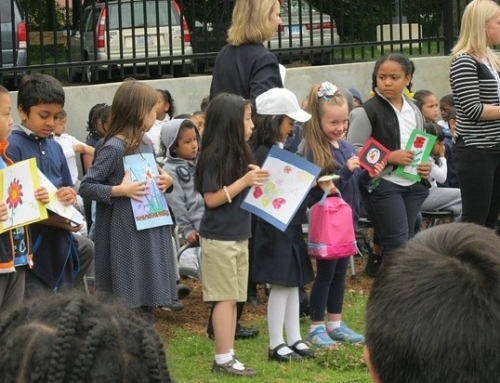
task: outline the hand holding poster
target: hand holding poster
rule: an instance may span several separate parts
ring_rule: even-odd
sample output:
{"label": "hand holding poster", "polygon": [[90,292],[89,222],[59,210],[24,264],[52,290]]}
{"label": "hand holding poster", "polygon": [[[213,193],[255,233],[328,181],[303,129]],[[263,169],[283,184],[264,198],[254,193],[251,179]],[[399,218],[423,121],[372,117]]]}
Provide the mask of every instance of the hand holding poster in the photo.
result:
{"label": "hand holding poster", "polygon": [[268,182],[261,186],[255,186],[250,189],[241,206],[241,208],[249,211],[270,223],[282,231],[285,231],[289,223],[306,196],[314,181],[320,172],[320,168],[301,157],[279,148],[277,146],[273,146],[267,158],[261,168],[270,171],[270,178]]}
{"label": "hand holding poster", "polygon": [[415,129],[412,132],[405,148],[405,149],[413,152],[414,156],[412,163],[406,166],[401,165],[396,169],[395,173],[403,177],[416,181],[420,181],[421,177],[418,173],[417,166],[428,161],[431,151],[436,140],[436,137],[430,134]]}

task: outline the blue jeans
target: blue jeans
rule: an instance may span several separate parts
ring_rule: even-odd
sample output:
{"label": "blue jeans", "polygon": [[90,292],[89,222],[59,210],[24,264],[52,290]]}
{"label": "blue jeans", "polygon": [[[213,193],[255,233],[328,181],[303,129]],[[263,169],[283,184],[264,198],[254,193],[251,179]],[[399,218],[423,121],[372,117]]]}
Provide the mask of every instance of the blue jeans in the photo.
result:
{"label": "blue jeans", "polygon": [[401,186],[382,179],[377,187],[369,193],[365,188],[361,188],[361,192],[367,212],[383,248],[383,255],[392,254],[396,249],[407,242],[414,235],[417,218],[422,205],[430,190],[423,184],[418,182],[410,186]]}
{"label": "blue jeans", "polygon": [[342,313],[342,309],[344,297],[345,279],[346,270],[349,262],[349,257],[337,260],[316,260],[316,264],[317,274],[310,293],[310,313],[311,321],[318,322],[324,320],[325,307],[329,314],[338,314]]}

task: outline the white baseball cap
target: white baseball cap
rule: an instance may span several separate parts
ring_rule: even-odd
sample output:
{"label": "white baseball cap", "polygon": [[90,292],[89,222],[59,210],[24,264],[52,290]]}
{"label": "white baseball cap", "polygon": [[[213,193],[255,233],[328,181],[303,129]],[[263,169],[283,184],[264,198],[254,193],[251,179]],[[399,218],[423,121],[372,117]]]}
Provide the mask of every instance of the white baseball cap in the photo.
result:
{"label": "white baseball cap", "polygon": [[273,88],[256,97],[256,104],[257,114],[264,115],[286,115],[292,119],[301,122],[305,122],[312,118],[310,114],[300,108],[298,101],[294,93],[285,88]]}

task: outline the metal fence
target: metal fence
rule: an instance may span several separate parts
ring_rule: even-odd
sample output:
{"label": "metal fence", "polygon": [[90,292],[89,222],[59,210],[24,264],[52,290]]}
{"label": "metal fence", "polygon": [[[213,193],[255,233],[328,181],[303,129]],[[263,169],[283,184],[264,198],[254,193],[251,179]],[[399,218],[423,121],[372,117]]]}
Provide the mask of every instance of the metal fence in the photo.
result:
{"label": "metal fence", "polygon": [[[42,72],[53,75],[65,82],[94,82],[134,76],[160,77],[168,73],[175,77],[209,73],[219,49],[224,45],[235,0],[107,0],[102,2],[71,0],[1,0],[0,78],[3,84],[15,87],[23,73]],[[282,63],[300,65],[319,65],[372,60],[385,52],[402,52],[411,56],[424,55],[444,55],[449,53],[457,36],[461,14],[468,0],[421,0],[417,2],[405,0],[303,0],[284,0],[281,17],[283,22],[276,34],[266,45],[274,52]]]}

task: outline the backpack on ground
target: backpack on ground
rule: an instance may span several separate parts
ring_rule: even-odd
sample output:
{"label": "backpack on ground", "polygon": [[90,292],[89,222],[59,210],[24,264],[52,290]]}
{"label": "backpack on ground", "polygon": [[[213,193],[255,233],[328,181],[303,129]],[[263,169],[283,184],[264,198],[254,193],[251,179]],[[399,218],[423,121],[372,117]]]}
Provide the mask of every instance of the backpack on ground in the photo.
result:
{"label": "backpack on ground", "polygon": [[311,207],[309,227],[308,246],[308,252],[309,256],[319,259],[326,260],[331,260],[343,258],[357,254],[356,240],[353,219],[352,208],[341,197],[333,196],[327,197],[329,193],[325,192],[322,199]]}

